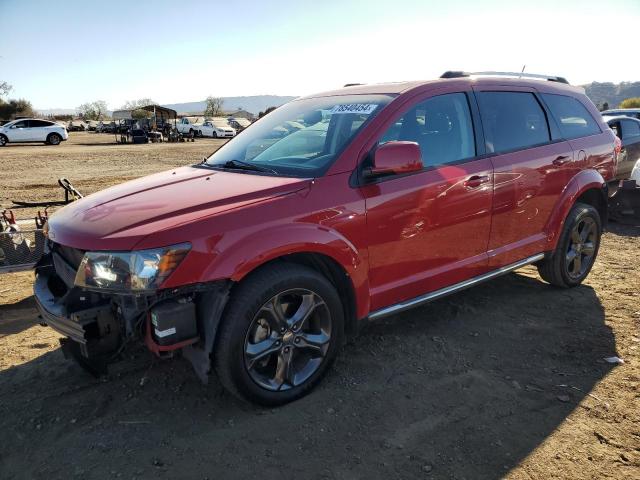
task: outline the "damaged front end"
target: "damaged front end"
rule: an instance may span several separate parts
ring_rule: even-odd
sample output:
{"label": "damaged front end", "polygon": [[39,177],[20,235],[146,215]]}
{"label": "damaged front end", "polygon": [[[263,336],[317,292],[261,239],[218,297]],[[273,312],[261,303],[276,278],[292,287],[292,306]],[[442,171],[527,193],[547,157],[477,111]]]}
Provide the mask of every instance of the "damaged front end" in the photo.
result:
{"label": "damaged front end", "polygon": [[164,280],[177,266],[186,253],[184,245],[139,252],[88,252],[48,242],[47,252],[35,267],[36,277],[34,288],[36,303],[44,323],[66,337],[60,340],[65,357],[71,357],[94,375],[105,374],[109,364],[118,360],[129,342],[143,341],[154,354],[161,357],[169,357],[181,349],[192,363],[199,377],[206,383],[215,335],[221,314],[228,297],[230,282],[225,280],[167,289],[159,288]]}

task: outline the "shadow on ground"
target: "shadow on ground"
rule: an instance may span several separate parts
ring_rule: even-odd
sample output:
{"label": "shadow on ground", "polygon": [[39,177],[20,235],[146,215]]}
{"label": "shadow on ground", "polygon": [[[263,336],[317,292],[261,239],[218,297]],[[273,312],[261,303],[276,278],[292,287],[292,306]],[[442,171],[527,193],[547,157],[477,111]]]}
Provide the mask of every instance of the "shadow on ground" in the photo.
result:
{"label": "shadow on ground", "polygon": [[155,362],[143,349],[133,353],[104,379],[96,380],[63,359],[59,349],[0,373],[0,430],[3,436],[0,463],[3,478],[155,478],[269,478],[386,479],[440,478],[499,479],[541,444],[612,367],[598,360],[615,353],[614,337],[604,322],[604,311],[593,290],[586,285],[568,291],[550,288],[527,270],[369,326],[355,343],[346,346],[326,380],[309,397],[273,411],[244,404],[227,395],[214,379],[208,387],[199,384],[185,360]]}

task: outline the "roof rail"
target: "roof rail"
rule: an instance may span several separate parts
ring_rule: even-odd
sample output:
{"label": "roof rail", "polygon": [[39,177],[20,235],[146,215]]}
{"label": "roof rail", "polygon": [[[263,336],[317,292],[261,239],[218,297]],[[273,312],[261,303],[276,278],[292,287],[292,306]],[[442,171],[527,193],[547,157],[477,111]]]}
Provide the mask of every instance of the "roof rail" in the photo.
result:
{"label": "roof rail", "polygon": [[503,72],[493,71],[475,72],[453,71],[447,71],[442,74],[440,78],[460,78],[474,76],[504,76],[522,78],[520,77],[541,79],[560,83],[569,84],[565,77],[536,74],[524,72]]}
{"label": "roof rail", "polygon": [[343,88],[348,87],[354,86],[365,85],[362,83],[348,83],[344,85]]}

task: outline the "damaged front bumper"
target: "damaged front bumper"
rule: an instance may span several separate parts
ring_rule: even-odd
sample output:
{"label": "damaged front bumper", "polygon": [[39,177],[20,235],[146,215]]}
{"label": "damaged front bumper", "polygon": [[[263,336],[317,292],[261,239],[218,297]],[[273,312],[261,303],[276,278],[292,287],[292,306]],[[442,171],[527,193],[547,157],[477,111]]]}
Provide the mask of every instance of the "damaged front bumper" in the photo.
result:
{"label": "damaged front bumper", "polygon": [[80,365],[95,375],[106,374],[108,364],[116,361],[129,342],[144,340],[149,350],[159,356],[171,356],[176,350],[183,350],[201,379],[206,382],[210,364],[210,357],[219,320],[228,296],[230,282],[223,281],[185,286],[181,288],[161,290],[151,293],[103,293],[84,289],[74,285],[76,268],[54,249],[42,258],[36,267],[34,294],[37,307],[44,323],[65,337],[61,341],[62,350],[66,357],[75,359]]}

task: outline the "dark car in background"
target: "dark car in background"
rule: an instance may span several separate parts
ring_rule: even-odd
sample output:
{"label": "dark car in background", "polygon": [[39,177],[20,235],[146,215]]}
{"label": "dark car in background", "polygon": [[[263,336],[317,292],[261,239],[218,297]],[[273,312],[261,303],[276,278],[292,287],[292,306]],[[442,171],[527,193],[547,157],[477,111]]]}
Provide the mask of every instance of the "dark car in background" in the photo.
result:
{"label": "dark car in background", "polygon": [[617,116],[611,117],[603,115],[603,118],[616,135],[622,141],[621,149],[618,155],[618,160],[615,180],[629,179],[635,163],[640,159],[640,120],[626,116]]}
{"label": "dark car in background", "polygon": [[149,139],[147,133],[142,129],[131,129],[129,133],[129,134],[131,138],[131,142],[135,144],[148,143],[149,143]]}
{"label": "dark car in background", "polygon": [[640,119],[640,108],[627,108],[623,109],[611,109],[600,112],[604,116],[624,116],[633,118]]}

